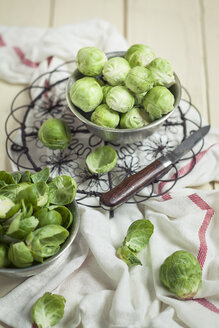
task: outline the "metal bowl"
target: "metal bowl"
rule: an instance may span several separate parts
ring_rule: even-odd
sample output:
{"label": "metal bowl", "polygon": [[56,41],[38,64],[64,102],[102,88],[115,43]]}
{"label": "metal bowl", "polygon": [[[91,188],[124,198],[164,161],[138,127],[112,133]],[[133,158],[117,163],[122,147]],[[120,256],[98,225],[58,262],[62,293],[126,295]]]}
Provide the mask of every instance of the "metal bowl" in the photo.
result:
{"label": "metal bowl", "polygon": [[35,275],[41,272],[45,269],[50,265],[54,263],[57,259],[64,255],[64,252],[69,248],[76,236],[79,228],[79,216],[78,209],[76,201],[71,202],[68,206],[67,204],[68,209],[72,212],[73,216],[73,221],[71,225],[68,229],[69,233],[69,235],[65,242],[62,244],[58,253],[45,260],[43,263],[38,264],[25,268],[0,268],[0,274],[7,276],[14,277],[27,277]]}
{"label": "metal bowl", "polygon": [[[86,113],[81,110],[72,103],[70,97],[70,90],[72,86],[76,81],[84,76],[76,69],[70,77],[67,83],[66,92],[66,97],[68,105],[70,109],[77,118],[84,123],[91,132],[106,141],[114,142],[123,144],[132,143],[143,139],[148,136],[152,134],[173,114],[179,103],[181,98],[181,85],[179,80],[176,74],[174,72],[175,79],[175,83],[169,89],[174,96],[175,99],[173,111],[165,115],[161,118],[143,127],[134,129],[106,128],[95,124],[90,121],[90,117],[91,113]],[[108,58],[117,57],[124,57],[125,52],[111,52],[106,54]]]}

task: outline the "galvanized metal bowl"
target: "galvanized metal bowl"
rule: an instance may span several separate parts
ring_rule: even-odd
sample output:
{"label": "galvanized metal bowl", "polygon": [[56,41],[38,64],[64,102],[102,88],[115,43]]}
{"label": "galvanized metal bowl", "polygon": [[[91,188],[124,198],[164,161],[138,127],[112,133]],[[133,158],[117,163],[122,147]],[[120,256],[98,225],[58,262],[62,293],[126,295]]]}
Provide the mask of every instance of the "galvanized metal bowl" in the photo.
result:
{"label": "galvanized metal bowl", "polygon": [[61,258],[64,254],[66,250],[70,247],[76,236],[79,228],[79,216],[78,209],[76,201],[74,201],[68,205],[69,210],[72,212],[73,216],[73,221],[71,225],[68,229],[69,233],[69,235],[65,242],[62,244],[58,253],[45,260],[43,263],[36,264],[26,268],[0,268],[0,275],[8,276],[13,277],[27,277],[32,276],[38,274],[59,259],[60,260],[62,259]]}
{"label": "galvanized metal bowl", "polygon": [[[173,111],[165,115],[161,118],[143,127],[139,128],[131,129],[109,128],[99,126],[91,122],[89,118],[90,118],[91,113],[86,113],[81,110],[72,103],[70,97],[70,91],[72,86],[76,81],[84,76],[76,69],[73,73],[68,80],[66,90],[66,97],[68,105],[73,114],[81,121],[85,124],[88,129],[94,134],[106,141],[119,143],[123,144],[132,143],[143,139],[154,133],[175,111],[180,101],[181,97],[181,85],[179,79],[174,72],[175,79],[175,83],[169,89],[174,96],[175,99]],[[108,58],[117,57],[124,57],[125,52],[111,52],[106,54]]]}

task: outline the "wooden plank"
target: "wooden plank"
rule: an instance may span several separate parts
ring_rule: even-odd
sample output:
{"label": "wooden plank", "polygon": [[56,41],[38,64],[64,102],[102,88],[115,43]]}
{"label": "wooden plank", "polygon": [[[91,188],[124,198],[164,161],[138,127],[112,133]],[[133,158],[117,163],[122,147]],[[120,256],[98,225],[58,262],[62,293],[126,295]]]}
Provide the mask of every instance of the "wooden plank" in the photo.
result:
{"label": "wooden plank", "polygon": [[45,0],[18,0],[20,1],[14,0],[0,0],[0,24],[10,26],[14,25],[19,26],[35,26],[48,27],[50,22],[50,10],[51,0],[43,1]]}
{"label": "wooden plank", "polygon": [[201,0],[203,30],[204,45],[205,53],[205,59],[207,78],[208,103],[209,107],[210,115],[210,122],[212,126],[219,127],[219,122],[218,99],[219,75],[219,65],[217,65],[218,60],[219,56],[219,26],[218,22],[219,18],[219,0]]}
{"label": "wooden plank", "polygon": [[53,21],[53,26],[58,26],[64,24],[70,24],[79,22],[87,19],[96,18],[106,20],[116,26],[118,30],[122,33],[124,33],[124,0],[105,0],[107,1],[99,0],[79,0],[55,0],[54,16]]}
{"label": "wooden plank", "polygon": [[193,102],[202,114],[205,119],[208,119],[208,115],[206,97],[206,89],[205,72],[203,62],[203,51],[201,21],[201,12],[198,0],[186,0],[182,1],[178,0],[156,0],[152,1],[148,0],[128,0],[127,7],[127,37],[130,45],[136,43],[143,43],[151,46],[155,51],[158,56],[166,58],[171,62],[174,69],[181,81],[182,85],[186,87],[190,94]]}

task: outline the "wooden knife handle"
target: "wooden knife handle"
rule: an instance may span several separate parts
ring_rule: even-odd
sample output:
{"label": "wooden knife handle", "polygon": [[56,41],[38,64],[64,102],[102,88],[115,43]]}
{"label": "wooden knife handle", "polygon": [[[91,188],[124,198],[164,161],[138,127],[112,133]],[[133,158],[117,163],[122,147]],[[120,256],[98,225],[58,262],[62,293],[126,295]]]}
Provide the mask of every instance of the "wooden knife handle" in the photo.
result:
{"label": "wooden knife handle", "polygon": [[103,207],[111,208],[116,207],[121,204],[128,200],[134,194],[149,184],[153,181],[164,172],[171,163],[167,163],[157,160],[156,160],[140,171],[133,175],[125,179],[118,185],[114,188],[107,192],[101,195],[100,202]]}

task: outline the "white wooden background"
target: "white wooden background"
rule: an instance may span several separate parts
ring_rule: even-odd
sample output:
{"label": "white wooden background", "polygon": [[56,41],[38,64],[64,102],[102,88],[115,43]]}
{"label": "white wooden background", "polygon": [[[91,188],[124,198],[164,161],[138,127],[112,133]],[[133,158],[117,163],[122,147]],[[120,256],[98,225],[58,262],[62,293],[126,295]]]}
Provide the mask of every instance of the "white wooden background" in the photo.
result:
{"label": "white wooden background", "polygon": [[[36,26],[49,27],[75,23],[90,18],[99,18],[104,19],[114,24],[117,28],[127,39],[130,45],[134,43],[142,43],[150,45],[155,50],[157,55],[169,59],[183,84],[189,91],[194,105],[199,109],[204,119],[214,127],[219,127],[219,108],[218,104],[219,90],[219,0],[0,0],[0,25]],[[13,97],[25,86],[8,84],[0,80],[1,117],[0,124],[0,170],[7,169],[9,165],[5,152],[4,144],[5,140],[4,125]],[[10,281],[6,280],[4,290],[0,290],[0,295],[4,294],[21,280]],[[213,188],[218,187],[215,183],[205,186],[199,188]]]}

